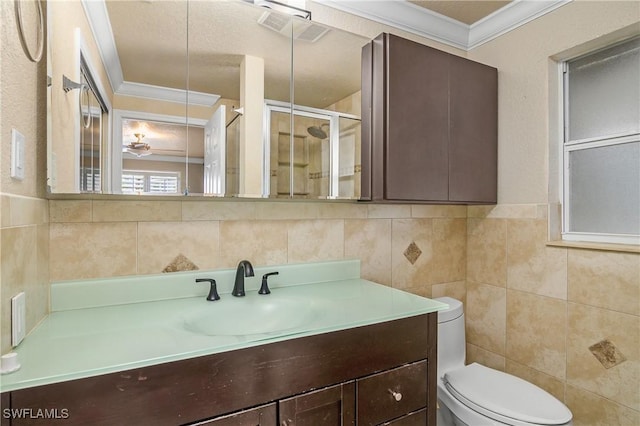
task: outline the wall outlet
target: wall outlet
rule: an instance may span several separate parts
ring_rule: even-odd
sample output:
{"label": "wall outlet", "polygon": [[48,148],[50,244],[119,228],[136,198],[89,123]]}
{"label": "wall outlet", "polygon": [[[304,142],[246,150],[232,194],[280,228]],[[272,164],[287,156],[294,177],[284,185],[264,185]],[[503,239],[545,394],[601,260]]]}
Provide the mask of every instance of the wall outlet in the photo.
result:
{"label": "wall outlet", "polygon": [[15,347],[22,341],[26,333],[26,300],[25,293],[22,292],[11,299],[11,311],[12,319],[11,323],[12,329],[12,346]]}
{"label": "wall outlet", "polygon": [[15,129],[12,129],[11,150],[11,159],[10,176],[15,179],[23,180],[25,176],[25,136]]}

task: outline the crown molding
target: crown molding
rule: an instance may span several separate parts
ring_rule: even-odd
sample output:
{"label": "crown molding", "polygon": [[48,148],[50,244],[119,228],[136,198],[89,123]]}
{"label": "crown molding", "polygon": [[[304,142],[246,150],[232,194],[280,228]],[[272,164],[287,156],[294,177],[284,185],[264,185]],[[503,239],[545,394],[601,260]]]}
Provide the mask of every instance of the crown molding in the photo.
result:
{"label": "crown molding", "polygon": [[149,99],[154,100],[159,100],[177,103],[186,104],[198,106],[212,106],[217,102],[220,97],[219,95],[193,91],[151,85],[124,81],[120,86],[117,92],[118,95]]}
{"label": "crown molding", "polygon": [[469,31],[467,50],[470,50],[540,17],[554,10],[571,2],[573,0],[551,0],[543,1],[521,0],[516,0],[470,26]]}
{"label": "crown molding", "polygon": [[114,94],[185,104],[188,98],[189,105],[206,106],[212,106],[220,97],[219,95],[190,91],[184,90],[125,81],[123,75],[122,68],[119,58],[105,2],[104,0],[81,0],[90,28],[97,45],[99,53]]}
{"label": "crown molding", "polygon": [[105,67],[106,72],[113,91],[115,93],[124,80],[121,66],[113,35],[105,1],[81,0],[87,20],[95,41],[97,45],[99,54]]}
{"label": "crown molding", "polygon": [[349,13],[387,25],[451,46],[468,51],[558,8],[573,0],[516,0],[472,25],[468,25],[427,9],[415,5],[406,1],[382,1],[368,0],[364,1],[344,0],[324,0],[321,4]]}
{"label": "crown molding", "polygon": [[403,30],[410,33],[462,49],[466,49],[468,42],[469,25],[405,1],[384,1],[366,0],[362,1],[344,0],[320,0],[322,4],[336,9]]}

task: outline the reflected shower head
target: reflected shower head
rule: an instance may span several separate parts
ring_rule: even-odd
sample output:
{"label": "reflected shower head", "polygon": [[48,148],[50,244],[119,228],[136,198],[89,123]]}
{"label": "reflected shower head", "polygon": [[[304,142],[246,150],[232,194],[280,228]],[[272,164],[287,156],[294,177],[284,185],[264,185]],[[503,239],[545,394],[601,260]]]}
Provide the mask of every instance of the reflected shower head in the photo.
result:
{"label": "reflected shower head", "polygon": [[321,139],[326,139],[328,135],[327,134],[322,128],[326,126],[326,128],[330,126],[326,123],[323,124],[319,126],[312,126],[307,128],[308,133],[312,136]]}

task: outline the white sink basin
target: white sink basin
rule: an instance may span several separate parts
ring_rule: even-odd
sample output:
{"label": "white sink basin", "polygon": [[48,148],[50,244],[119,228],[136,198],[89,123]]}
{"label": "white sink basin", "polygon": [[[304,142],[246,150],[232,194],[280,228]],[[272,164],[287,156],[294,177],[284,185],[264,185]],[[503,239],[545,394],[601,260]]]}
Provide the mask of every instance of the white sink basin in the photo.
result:
{"label": "white sink basin", "polygon": [[185,318],[184,327],[188,331],[200,334],[214,336],[236,336],[282,332],[299,327],[309,322],[317,316],[317,310],[312,308],[312,302],[306,299],[294,297],[279,297],[272,295],[233,297],[229,295],[221,300],[209,303],[196,313],[189,315]]}

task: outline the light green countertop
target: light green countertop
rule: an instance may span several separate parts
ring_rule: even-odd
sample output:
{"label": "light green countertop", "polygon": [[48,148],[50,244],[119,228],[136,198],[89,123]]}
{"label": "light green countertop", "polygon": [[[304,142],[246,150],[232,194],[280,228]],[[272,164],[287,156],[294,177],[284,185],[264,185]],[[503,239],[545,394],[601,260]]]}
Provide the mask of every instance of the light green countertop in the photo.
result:
{"label": "light green countertop", "polygon": [[[433,312],[447,308],[445,304],[364,280],[359,278],[359,260],[257,268],[255,277],[246,279],[246,297],[238,298],[229,295],[235,271],[202,271],[155,276],[52,284],[52,312],[15,348],[21,367],[18,371],[0,377],[0,391],[4,392],[120,371],[318,334]],[[206,283],[193,283],[196,278],[216,278],[221,300],[209,303],[205,298],[210,286]],[[261,274],[277,270],[281,274],[270,278],[271,295],[257,295]],[[252,333],[252,324],[258,323],[257,329],[269,328],[269,319],[280,322],[273,331]],[[256,318],[234,318],[232,313],[241,311]],[[246,326],[249,333],[239,332],[237,328]]]}

